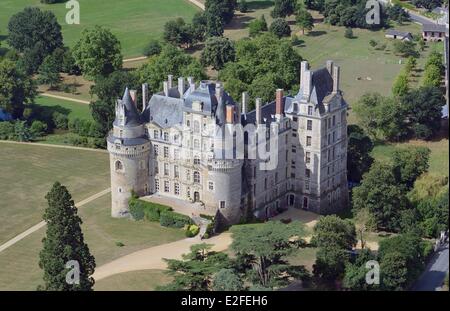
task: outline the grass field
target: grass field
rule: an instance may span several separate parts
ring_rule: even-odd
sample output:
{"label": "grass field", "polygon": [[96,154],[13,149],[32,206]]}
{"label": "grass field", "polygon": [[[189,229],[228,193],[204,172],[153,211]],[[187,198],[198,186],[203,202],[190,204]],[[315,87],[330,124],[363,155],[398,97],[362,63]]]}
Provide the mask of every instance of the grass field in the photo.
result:
{"label": "grass field", "polygon": [[0,185],[1,192],[0,211],[0,244],[8,240],[42,220],[42,214],[46,206],[45,195],[56,180],[67,186],[76,203],[109,187],[109,158],[107,153],[26,145],[0,143],[0,161],[2,165],[0,169],[1,180]]}
{"label": "grass field", "polygon": [[7,25],[10,17],[27,6],[36,6],[53,11],[62,27],[65,44],[72,47],[76,41],[80,36],[83,29],[90,28],[97,24],[102,25],[112,30],[121,42],[123,55],[127,57],[140,56],[145,45],[152,38],[161,37],[164,25],[168,20],[180,17],[190,20],[199,9],[185,0],[111,0],[107,1],[99,0],[79,0],[80,6],[80,25],[68,25],[65,21],[65,17],[68,11],[65,7],[65,2],[56,4],[47,5],[41,4],[39,0],[2,0],[0,4],[0,33],[3,37],[7,35]]}
{"label": "grass field", "polygon": [[[82,227],[86,242],[91,252],[96,259],[97,267],[114,259],[138,250],[185,238],[183,230],[160,227],[159,223],[143,222],[136,222],[125,219],[114,219],[110,217],[110,196],[106,195],[80,208],[79,213],[83,221]],[[42,272],[38,265],[40,251],[42,247],[41,241],[45,234],[46,228],[42,228],[4,251],[0,253],[0,290],[34,290],[42,281]],[[121,289],[132,287],[138,289],[150,289],[161,281],[166,282],[168,278],[156,271],[153,276],[143,272],[144,278],[126,274],[112,277],[99,282],[100,289],[112,289],[116,281],[124,285]],[[115,242],[122,242],[125,246],[119,247]],[[144,286],[148,279],[149,287]]]}
{"label": "grass field", "polygon": [[382,162],[389,161],[394,150],[401,148],[405,148],[409,146],[423,146],[428,147],[431,151],[429,172],[436,175],[449,176],[449,143],[448,139],[441,139],[443,140],[427,142],[423,141],[411,141],[406,143],[392,144],[388,144],[376,145],[372,153],[373,157],[377,160]]}
{"label": "grass field", "polygon": [[68,116],[69,120],[76,119],[74,118],[82,119],[86,119],[91,120],[92,118],[90,110],[89,105],[75,102],[58,99],[42,96],[38,96],[35,101],[37,105],[41,106],[47,111],[57,111],[62,113]]}
{"label": "grass field", "polygon": [[118,274],[101,280],[96,283],[93,290],[100,291],[150,291],[155,290],[156,287],[170,282],[171,278],[163,272],[165,270],[144,270],[140,271],[136,271]]}

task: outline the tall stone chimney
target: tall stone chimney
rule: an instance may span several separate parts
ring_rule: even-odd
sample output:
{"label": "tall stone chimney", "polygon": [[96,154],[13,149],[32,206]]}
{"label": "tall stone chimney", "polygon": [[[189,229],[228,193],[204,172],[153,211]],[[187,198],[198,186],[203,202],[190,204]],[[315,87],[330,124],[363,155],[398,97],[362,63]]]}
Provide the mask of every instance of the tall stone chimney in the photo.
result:
{"label": "tall stone chimney", "polygon": [[130,96],[133,101],[133,102],[135,106],[137,104],[136,99],[137,101],[137,91],[135,90],[130,90]]}
{"label": "tall stone chimney", "polygon": [[300,88],[302,91],[302,96],[305,97],[309,98],[309,97],[311,93],[312,77],[312,73],[309,69],[309,65],[307,61],[302,61],[301,64],[301,73],[300,82],[301,80]]}
{"label": "tall stone chimney", "polygon": [[178,80],[178,89],[180,96],[180,98],[182,98],[185,92],[185,81],[184,77],[179,77]]}
{"label": "tall stone chimney", "polygon": [[188,79],[189,89],[191,93],[195,91],[196,88],[194,79],[195,78],[191,77],[186,78]]}
{"label": "tall stone chimney", "polygon": [[164,95],[167,97],[169,94],[169,85],[168,81],[164,81],[163,83],[163,87]]}
{"label": "tall stone chimney", "polygon": [[148,102],[148,85],[149,84],[145,83],[143,84],[142,85],[142,111],[144,111]]}
{"label": "tall stone chimney", "polygon": [[262,108],[261,100],[262,102],[261,98],[256,98],[256,116],[256,125],[262,124],[262,115],[261,106]]}
{"label": "tall stone chimney", "polygon": [[232,105],[226,105],[226,123],[229,124],[234,124],[234,106]]}
{"label": "tall stone chimney", "polygon": [[338,93],[340,90],[340,67],[338,66],[334,66],[333,69],[333,93]]}
{"label": "tall stone chimney", "polygon": [[283,89],[277,89],[276,92],[276,116],[279,117],[284,113],[284,109],[283,100],[284,93]]}
{"label": "tall stone chimney", "polygon": [[241,111],[243,115],[247,114],[248,104],[249,96],[247,92],[243,92],[242,95],[242,103],[241,107],[242,111]]}
{"label": "tall stone chimney", "polygon": [[217,94],[215,94],[218,101],[223,97],[223,85],[222,87],[221,83],[216,83],[216,90],[215,88],[216,93]]}
{"label": "tall stone chimney", "polygon": [[168,75],[168,85],[169,91],[173,86],[173,75]]}
{"label": "tall stone chimney", "polygon": [[332,60],[328,60],[326,63],[326,67],[330,75],[333,77],[333,68],[334,64]]}

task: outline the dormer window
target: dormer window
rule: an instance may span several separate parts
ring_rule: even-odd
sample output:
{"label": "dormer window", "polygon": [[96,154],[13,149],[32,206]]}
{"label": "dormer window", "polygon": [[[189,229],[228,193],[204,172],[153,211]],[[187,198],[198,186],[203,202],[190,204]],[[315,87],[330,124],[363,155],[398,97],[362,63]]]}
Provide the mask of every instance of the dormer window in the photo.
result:
{"label": "dormer window", "polygon": [[308,115],[313,115],[313,106],[308,106]]}

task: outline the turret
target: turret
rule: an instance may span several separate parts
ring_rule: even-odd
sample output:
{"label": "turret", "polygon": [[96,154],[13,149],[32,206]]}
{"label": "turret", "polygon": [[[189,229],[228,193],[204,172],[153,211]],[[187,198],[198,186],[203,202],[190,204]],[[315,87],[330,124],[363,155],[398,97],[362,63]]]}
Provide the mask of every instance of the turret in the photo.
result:
{"label": "turret", "polygon": [[111,217],[129,217],[128,201],[133,191],[140,196],[147,195],[150,189],[149,168],[150,143],[145,134],[145,129],[136,105],[136,91],[128,91],[127,87],[122,99],[116,102],[116,117],[113,125],[113,129],[107,139],[108,150],[110,155],[111,188],[112,204]]}

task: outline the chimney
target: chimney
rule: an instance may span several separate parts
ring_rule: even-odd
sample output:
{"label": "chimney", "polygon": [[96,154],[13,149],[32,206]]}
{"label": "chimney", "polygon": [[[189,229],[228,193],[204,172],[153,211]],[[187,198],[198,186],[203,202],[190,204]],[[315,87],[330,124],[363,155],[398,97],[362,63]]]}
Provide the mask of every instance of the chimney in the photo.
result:
{"label": "chimney", "polygon": [[328,60],[326,63],[326,67],[330,75],[333,76],[333,65],[334,65],[332,60]]}
{"label": "chimney", "polygon": [[173,75],[168,75],[168,85],[169,91],[173,86]]}
{"label": "chimney", "polygon": [[301,63],[300,80],[300,87],[302,87],[303,83],[303,81],[305,74],[306,71],[309,70],[309,65],[307,61],[302,61]]}
{"label": "chimney", "polygon": [[284,94],[282,93],[284,92],[283,89],[277,89],[276,94],[276,116],[280,116],[282,115],[284,111],[283,98]]}
{"label": "chimney", "polygon": [[340,90],[340,67],[338,66],[333,66],[333,93],[338,93]]}
{"label": "chimney", "polygon": [[309,99],[310,93],[311,95],[312,79],[312,71],[308,70],[307,69],[304,73],[302,80],[303,85],[302,86],[303,90],[303,94],[302,95]]}
{"label": "chimney", "polygon": [[226,105],[226,123],[229,124],[234,124],[234,106],[232,105]]}
{"label": "chimney", "polygon": [[178,80],[178,89],[180,96],[180,98],[182,98],[185,92],[185,81],[184,77],[179,77]]}
{"label": "chimney", "polygon": [[137,95],[137,91],[135,90],[130,90],[130,96],[133,101],[134,105],[136,105],[137,101],[136,103]]}
{"label": "chimney", "polygon": [[169,94],[169,85],[168,81],[164,81],[163,83],[164,95],[167,97]]}
{"label": "chimney", "polygon": [[262,123],[261,112],[261,98],[256,98],[256,125],[258,125]]}
{"label": "chimney", "polygon": [[248,101],[249,97],[247,92],[243,92],[242,95],[242,104],[241,108],[242,110],[242,114],[246,115],[247,113],[248,105]]}
{"label": "chimney", "polygon": [[146,107],[148,100],[148,85],[149,84],[145,83],[143,84],[142,85],[142,110],[143,112],[146,108]]}
{"label": "chimney", "polygon": [[216,94],[215,94],[218,101],[220,100],[218,99],[223,97],[223,88],[221,84],[222,83],[216,83]]}
{"label": "chimney", "polygon": [[188,85],[189,83],[190,92],[194,92],[196,87],[195,86],[195,82],[193,77],[188,77]]}

